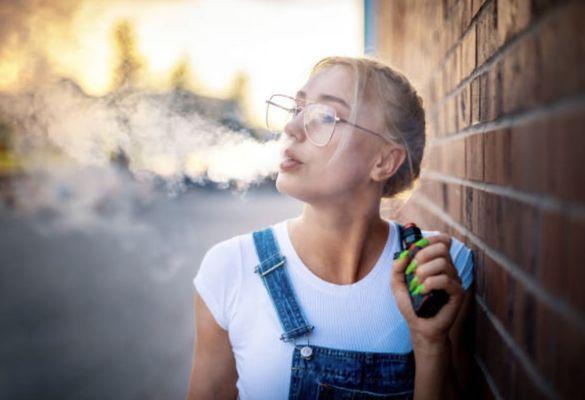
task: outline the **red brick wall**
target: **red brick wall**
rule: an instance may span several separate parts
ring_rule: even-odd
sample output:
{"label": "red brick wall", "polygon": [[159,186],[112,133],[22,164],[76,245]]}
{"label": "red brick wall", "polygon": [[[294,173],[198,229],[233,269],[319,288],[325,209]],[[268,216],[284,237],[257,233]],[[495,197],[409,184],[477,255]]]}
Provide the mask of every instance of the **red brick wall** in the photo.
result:
{"label": "red brick wall", "polygon": [[441,230],[463,240],[475,253],[475,301],[473,315],[475,351],[475,398],[575,398],[581,395],[585,381],[585,177],[583,162],[585,157],[585,1],[523,0],[401,0],[381,1],[377,1],[378,57],[405,73],[413,82],[424,99],[427,121],[427,142],[420,184],[399,216],[400,221],[415,221],[425,228]]}

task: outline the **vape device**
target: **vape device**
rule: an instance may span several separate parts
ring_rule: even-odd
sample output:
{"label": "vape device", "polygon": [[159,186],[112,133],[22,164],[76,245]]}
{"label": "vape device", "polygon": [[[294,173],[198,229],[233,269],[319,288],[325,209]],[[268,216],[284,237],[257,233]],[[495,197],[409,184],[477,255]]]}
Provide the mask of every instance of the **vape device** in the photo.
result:
{"label": "vape device", "polygon": [[398,252],[394,254],[394,259],[408,257],[412,260],[405,270],[406,283],[414,310],[416,315],[423,318],[429,318],[435,315],[448,300],[448,294],[443,290],[433,290],[426,294],[420,294],[420,283],[413,281],[415,277],[416,264],[413,259],[416,253],[429,244],[428,239],[424,238],[419,228],[413,223],[409,223],[403,226],[399,225],[400,236],[400,240],[402,251]]}

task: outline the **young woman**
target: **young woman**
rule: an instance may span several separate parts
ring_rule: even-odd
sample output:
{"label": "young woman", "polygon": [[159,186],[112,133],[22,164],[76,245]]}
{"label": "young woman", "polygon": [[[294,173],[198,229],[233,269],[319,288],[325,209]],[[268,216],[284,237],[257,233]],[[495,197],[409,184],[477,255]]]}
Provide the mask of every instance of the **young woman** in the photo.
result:
{"label": "young woman", "polygon": [[441,289],[449,295],[448,301],[431,319],[416,316],[405,281],[405,270],[412,260],[408,257],[394,261],[392,255],[401,249],[398,222],[380,218],[380,200],[412,188],[419,175],[425,140],[425,122],[421,99],[402,74],[374,60],[363,58],[331,57],[316,63],[306,84],[293,96],[275,95],[268,100],[267,120],[271,128],[282,122],[286,144],[276,184],[279,191],[305,202],[302,214],[257,231],[237,236],[214,245],[205,255],[194,281],[196,336],[189,399],[342,399],[454,399],[464,397],[470,353],[467,320],[473,264],[471,252],[461,241],[436,231],[421,231],[430,243],[415,255],[417,284],[422,294]]}

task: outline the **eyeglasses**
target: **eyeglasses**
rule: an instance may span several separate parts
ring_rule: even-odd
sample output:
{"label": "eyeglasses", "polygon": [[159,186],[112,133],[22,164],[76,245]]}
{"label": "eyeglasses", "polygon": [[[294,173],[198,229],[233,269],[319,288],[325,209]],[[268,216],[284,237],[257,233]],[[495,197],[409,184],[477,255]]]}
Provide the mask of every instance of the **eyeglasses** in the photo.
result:
{"label": "eyeglasses", "polygon": [[313,102],[303,102],[305,105],[299,105],[299,100],[287,95],[279,94],[274,94],[266,101],[267,105],[266,116],[266,124],[269,130],[279,134],[283,132],[286,125],[295,117],[303,112],[303,126],[308,139],[317,146],[321,147],[326,145],[331,138],[337,122],[341,122],[349,124],[364,131],[378,136],[387,141],[388,139],[378,133],[358,125],[350,122],[343,118],[338,117],[335,108],[325,104]]}

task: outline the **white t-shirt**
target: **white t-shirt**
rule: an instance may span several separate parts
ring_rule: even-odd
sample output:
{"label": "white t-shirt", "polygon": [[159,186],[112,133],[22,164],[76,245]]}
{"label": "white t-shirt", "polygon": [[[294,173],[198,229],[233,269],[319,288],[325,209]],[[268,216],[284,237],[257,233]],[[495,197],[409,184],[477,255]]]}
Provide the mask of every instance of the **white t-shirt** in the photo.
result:
{"label": "white t-shirt", "polygon": [[[236,362],[238,377],[237,386],[240,399],[287,399],[294,342],[283,342],[279,338],[283,332],[275,309],[259,275],[254,272],[254,268],[259,262],[251,231],[220,242],[211,247],[204,256],[193,284],[219,325],[228,332]],[[358,282],[346,285],[340,285],[322,280],[303,263],[293,247],[288,234],[287,219],[272,225],[281,252],[286,258],[286,267],[293,289],[309,324],[315,327],[309,337],[310,343],[321,346],[358,351],[406,353],[413,349],[408,327],[396,305],[390,286],[391,271],[394,252],[399,251],[398,230],[395,221],[389,221],[391,232],[382,254],[372,270]],[[450,253],[465,289],[471,284],[473,277],[473,264],[470,249],[453,236]],[[423,237],[431,236],[440,232],[422,230]],[[307,343],[307,335],[297,339],[297,344]]]}

